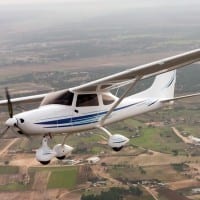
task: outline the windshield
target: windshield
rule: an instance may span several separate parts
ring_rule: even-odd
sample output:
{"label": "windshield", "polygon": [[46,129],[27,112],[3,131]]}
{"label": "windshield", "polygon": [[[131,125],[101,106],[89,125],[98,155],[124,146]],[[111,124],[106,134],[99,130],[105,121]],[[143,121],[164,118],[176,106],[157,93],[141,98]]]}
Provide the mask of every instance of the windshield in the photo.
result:
{"label": "windshield", "polygon": [[112,96],[107,94],[103,94],[102,96],[102,100],[104,105],[108,105],[112,104],[115,100],[116,99]]}
{"label": "windshield", "polygon": [[62,91],[54,92],[47,95],[44,99],[41,104],[41,106],[45,105],[54,104],[69,105],[68,106],[72,105],[74,94],[71,92],[67,90]]}

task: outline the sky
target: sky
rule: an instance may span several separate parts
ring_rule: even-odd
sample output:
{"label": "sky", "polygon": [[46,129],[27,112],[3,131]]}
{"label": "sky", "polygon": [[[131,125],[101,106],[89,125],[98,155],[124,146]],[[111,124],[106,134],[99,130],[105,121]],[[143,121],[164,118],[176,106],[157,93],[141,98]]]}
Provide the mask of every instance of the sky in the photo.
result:
{"label": "sky", "polygon": [[104,6],[108,6],[113,8],[120,7],[123,9],[125,7],[131,6],[132,7],[149,7],[156,6],[175,5],[173,6],[180,5],[193,5],[197,4],[198,5],[200,4],[199,0],[167,0],[169,1],[163,0],[116,0],[55,0],[8,0],[0,0],[0,5],[37,5],[46,4],[47,6],[59,4],[71,5],[73,4],[79,6],[83,4],[86,6],[91,5],[96,5],[100,6],[100,5]]}
{"label": "sky", "polygon": [[[132,15],[133,18],[136,13],[139,13],[138,16],[140,15],[140,19],[150,17],[150,13],[154,15],[154,19],[159,18],[164,18],[172,16],[169,20],[173,20],[174,14],[176,18],[185,17],[191,17],[189,16],[193,9],[199,10],[200,4],[200,0],[129,0],[0,0],[0,18],[1,32],[6,33],[13,30],[24,31],[40,30],[41,28],[45,28],[63,25],[67,26],[76,23],[84,23],[91,20],[95,21],[98,17],[97,24],[99,19],[105,20],[110,19],[114,16],[117,15],[125,19],[126,21],[126,14],[128,13]],[[158,13],[157,16],[153,13]],[[173,11],[173,15],[171,14]]]}
{"label": "sky", "polygon": [[114,34],[116,29],[119,31],[115,34],[128,35],[159,35],[171,38],[182,36],[181,38],[185,41],[185,38],[199,38],[200,31],[200,27],[199,23],[200,19],[199,11],[200,5],[200,0],[116,0],[0,0],[0,48],[11,44],[11,46],[22,42],[31,41],[44,41],[47,37],[50,41],[54,41],[54,39],[68,37],[72,36],[79,39],[82,37],[89,38],[91,35],[97,37],[105,37],[106,34]]}
{"label": "sky", "polygon": [[110,15],[114,13],[127,12],[131,11],[133,12],[139,9],[153,9],[157,10],[165,8],[168,9],[171,7],[179,9],[187,9],[192,7],[194,8],[200,6],[200,1],[198,0],[144,0],[0,0],[0,19],[18,18],[20,16],[25,19],[28,17],[40,17],[41,21],[44,18],[45,21],[48,16],[49,19],[54,21],[59,20],[63,20],[71,22],[75,22],[100,16]]}

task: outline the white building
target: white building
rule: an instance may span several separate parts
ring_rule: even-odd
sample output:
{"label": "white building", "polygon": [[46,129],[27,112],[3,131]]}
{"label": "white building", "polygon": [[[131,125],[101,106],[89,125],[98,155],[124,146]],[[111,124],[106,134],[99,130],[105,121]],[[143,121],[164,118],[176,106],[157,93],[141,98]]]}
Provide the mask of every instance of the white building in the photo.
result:
{"label": "white building", "polygon": [[95,156],[93,157],[91,157],[87,159],[88,164],[95,164],[101,159],[99,157]]}

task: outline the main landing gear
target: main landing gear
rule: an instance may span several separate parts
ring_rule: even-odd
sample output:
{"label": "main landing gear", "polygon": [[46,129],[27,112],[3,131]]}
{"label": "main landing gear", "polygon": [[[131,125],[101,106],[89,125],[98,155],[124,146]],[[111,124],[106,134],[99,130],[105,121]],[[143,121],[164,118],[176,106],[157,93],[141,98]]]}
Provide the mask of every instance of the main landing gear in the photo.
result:
{"label": "main landing gear", "polygon": [[101,127],[97,127],[104,132],[109,136],[108,143],[108,144],[113,150],[117,152],[121,150],[129,141],[129,139],[128,138],[124,136],[119,134],[116,134],[112,135],[106,128],[99,126]]}
{"label": "main landing gear", "polygon": [[73,149],[73,147],[69,146],[65,144],[64,144],[66,140],[67,136],[64,137],[63,142],[62,144],[56,144],[52,149],[48,146],[48,142],[51,138],[51,136],[49,133],[48,135],[44,135],[42,142],[42,144],[40,148],[36,151],[36,158],[41,164],[45,165],[49,164],[52,159],[52,158],[56,157],[57,159],[62,160],[66,157],[70,155]]}

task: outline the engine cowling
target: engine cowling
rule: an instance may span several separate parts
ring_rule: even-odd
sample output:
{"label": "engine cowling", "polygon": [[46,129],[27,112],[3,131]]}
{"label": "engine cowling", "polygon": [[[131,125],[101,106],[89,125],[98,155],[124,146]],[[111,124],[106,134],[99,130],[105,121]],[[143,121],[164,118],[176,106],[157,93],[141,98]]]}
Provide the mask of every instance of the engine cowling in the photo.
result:
{"label": "engine cowling", "polygon": [[130,140],[126,137],[122,135],[118,134],[115,134],[111,136],[110,137],[108,141],[108,145],[115,151],[120,151],[129,141]]}
{"label": "engine cowling", "polygon": [[67,145],[58,144],[54,146],[53,150],[55,153],[56,158],[60,160],[61,160],[70,155],[73,149],[74,148],[68,145]]}

